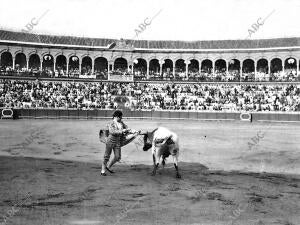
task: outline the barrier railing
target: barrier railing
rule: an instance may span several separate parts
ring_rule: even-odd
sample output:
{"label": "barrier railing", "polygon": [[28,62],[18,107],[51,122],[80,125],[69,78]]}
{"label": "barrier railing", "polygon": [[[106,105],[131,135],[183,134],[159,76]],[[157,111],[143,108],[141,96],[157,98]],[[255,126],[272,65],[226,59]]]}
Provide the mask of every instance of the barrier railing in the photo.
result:
{"label": "barrier railing", "polygon": [[[246,121],[271,121],[294,122],[300,122],[300,112],[289,112],[291,113],[283,112],[235,112],[201,111],[155,111],[123,110],[124,118],[133,119],[160,119],[195,120],[209,120]],[[85,119],[83,120],[92,119],[104,119],[111,118],[114,110],[113,109],[99,110],[91,110],[69,109],[25,109],[13,109],[13,118],[28,119]],[[7,116],[10,109],[6,109],[0,108],[0,112],[1,118],[4,118],[6,114]]]}
{"label": "barrier railing", "polygon": [[109,78],[98,75],[96,75],[96,78],[87,77],[83,78],[75,77],[60,77],[38,76],[24,76],[16,74],[12,74],[0,73],[0,79],[23,80],[34,80],[36,79],[48,81],[66,81],[75,82],[73,81],[80,82],[128,82],[151,83],[162,83],[160,82],[169,83],[180,83],[184,84],[188,83],[188,84],[192,83],[201,84],[247,84],[245,85],[254,84],[274,85],[281,84],[292,84],[296,85],[300,83],[300,76],[294,80],[275,80],[271,81],[259,80],[248,80],[250,81],[240,80],[225,81],[219,80],[212,80],[204,79],[206,80],[196,79],[190,79],[186,80],[178,79],[169,79],[157,78],[141,79],[137,79],[130,75],[129,77],[124,76],[124,78],[120,79]]}

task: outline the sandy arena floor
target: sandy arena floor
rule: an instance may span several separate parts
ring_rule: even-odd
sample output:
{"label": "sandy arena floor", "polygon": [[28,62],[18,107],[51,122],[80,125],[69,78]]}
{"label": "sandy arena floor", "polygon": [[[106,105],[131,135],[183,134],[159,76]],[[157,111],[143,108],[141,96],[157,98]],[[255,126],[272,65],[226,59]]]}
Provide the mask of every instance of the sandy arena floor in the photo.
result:
{"label": "sandy arena floor", "polygon": [[[178,133],[180,140],[180,148],[179,166],[183,179],[176,179],[171,157],[165,169],[160,169],[155,177],[150,176],[152,165],[151,152],[143,152],[138,140],[122,149],[122,162],[115,166],[115,174],[104,177],[100,176],[100,164],[103,156],[104,146],[98,139],[98,131],[109,121],[49,120],[19,120],[15,121],[3,120],[0,123],[0,224],[48,225],[71,224],[134,224],[138,225],[147,224],[250,225],[296,225],[300,224],[300,124],[292,123],[261,123],[202,121],[124,120],[131,128],[150,130],[158,126],[165,126]],[[253,144],[254,137],[258,134],[261,138]]]}

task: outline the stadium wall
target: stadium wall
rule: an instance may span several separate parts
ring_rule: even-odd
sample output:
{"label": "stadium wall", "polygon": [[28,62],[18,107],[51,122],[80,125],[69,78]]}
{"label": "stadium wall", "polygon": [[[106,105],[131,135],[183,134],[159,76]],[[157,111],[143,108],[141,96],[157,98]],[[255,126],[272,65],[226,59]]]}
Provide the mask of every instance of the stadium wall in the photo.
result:
{"label": "stadium wall", "polygon": [[[139,111],[123,110],[124,118],[131,119],[180,119],[187,120],[185,119],[194,120],[219,120],[236,121],[240,120],[251,121],[271,121],[294,122],[300,122],[300,112],[256,112],[250,113],[230,112],[226,112],[188,111]],[[83,120],[92,119],[104,119],[111,118],[112,114],[114,110],[90,110],[68,109],[13,109],[14,115],[12,118],[17,119],[85,119]],[[4,120],[3,113],[3,109],[0,109],[1,117]],[[249,114],[251,117],[250,119]]]}

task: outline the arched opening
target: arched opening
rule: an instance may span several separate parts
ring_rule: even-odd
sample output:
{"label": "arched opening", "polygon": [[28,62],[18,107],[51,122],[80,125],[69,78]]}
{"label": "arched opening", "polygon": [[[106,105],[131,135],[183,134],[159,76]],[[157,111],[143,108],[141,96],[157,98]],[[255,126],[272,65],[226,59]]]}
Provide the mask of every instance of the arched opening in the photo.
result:
{"label": "arched opening", "polygon": [[254,60],[250,59],[247,59],[243,61],[242,68],[243,71],[241,72],[243,73],[242,76],[244,81],[254,81],[255,79],[255,64]]}
{"label": "arched opening", "polygon": [[56,57],[56,67],[55,69],[58,76],[66,76],[67,74],[66,75],[67,64],[67,60],[65,56],[64,55],[60,55]]}
{"label": "arched opening", "polygon": [[82,58],[81,70],[81,74],[86,75],[91,75],[92,73],[92,59],[88,56],[86,56]]}
{"label": "arched opening", "polygon": [[188,79],[190,80],[194,80],[198,79],[199,73],[199,61],[195,59],[191,59],[193,60],[190,60],[190,64],[188,66]]}
{"label": "arched opening", "polygon": [[269,70],[268,65],[268,61],[265,59],[259,59],[257,62],[257,72],[269,73],[268,72]]}
{"label": "arched opening", "polygon": [[282,69],[282,60],[278,58],[275,58],[271,60],[271,73],[277,73],[281,71],[282,71],[283,67]]}
{"label": "arched opening", "polygon": [[107,75],[108,63],[107,59],[103,57],[98,57],[95,59],[94,66],[94,71],[96,75],[96,78],[99,79],[107,79]]}
{"label": "arched opening", "polygon": [[149,63],[149,74],[150,78],[157,79],[161,77],[160,74],[161,70],[160,72],[160,67],[159,60],[157,59],[151,59]]}
{"label": "arched opening", "polygon": [[184,60],[182,59],[178,59],[175,63],[175,78],[179,80],[183,80],[186,76],[185,72],[186,70],[186,65]]}
{"label": "arched opening", "polygon": [[273,81],[276,80],[280,80],[284,79],[283,71],[282,60],[278,58],[275,58],[271,60],[271,64],[270,67],[271,67],[270,69],[271,73],[269,74],[270,78],[269,80]]}
{"label": "arched opening", "polygon": [[31,54],[33,55],[30,55],[29,60],[29,69],[32,70],[38,70],[42,69],[40,67],[40,59],[39,55],[35,54]]}
{"label": "arched opening", "polygon": [[79,58],[76,56],[71,56],[69,59],[69,70],[68,68],[69,73],[68,76],[73,77],[79,77]]}
{"label": "arched opening", "polygon": [[146,80],[147,68],[147,61],[145,59],[139,58],[135,60],[134,61],[134,67],[133,72],[134,70],[134,75],[135,79],[142,80]]}
{"label": "arched opening", "polygon": [[201,72],[210,74],[212,71],[213,66],[211,65],[213,64],[211,60],[207,59],[206,59],[202,61],[201,66]]}
{"label": "arched opening", "polygon": [[3,52],[1,55],[1,69],[5,70],[9,71],[7,70],[12,70],[13,65],[13,61],[12,54],[9,52]]}
{"label": "arched opening", "polygon": [[51,70],[52,72],[54,64],[53,56],[49,54],[45,55],[43,57],[43,70],[48,70],[50,71]]}
{"label": "arched opening", "polygon": [[201,75],[199,76],[199,80],[202,81],[206,81],[211,79],[211,77],[210,77],[213,71],[212,72],[213,66],[213,62],[211,60],[207,59],[206,59],[201,62]]}
{"label": "arched opening", "polygon": [[250,59],[247,59],[243,61],[243,67],[242,65],[243,71],[241,72],[246,73],[251,73],[255,71],[255,65],[254,60]]}
{"label": "arched opening", "polygon": [[124,58],[117,58],[114,62],[114,72],[116,73],[120,73],[122,74],[128,70],[128,64],[126,59]]}
{"label": "arched opening", "polygon": [[188,66],[188,70],[189,74],[192,73],[198,73],[199,71],[199,61],[195,59],[191,59],[193,60],[190,60],[190,64]]}
{"label": "arched opening", "polygon": [[15,58],[15,69],[19,71],[21,70],[25,70],[27,66],[26,57],[24,53],[18,53]]}
{"label": "arched opening", "polygon": [[43,56],[43,61],[42,66],[43,70],[42,72],[42,76],[48,76],[53,77],[54,75],[53,71],[54,69],[54,59],[52,55],[51,54],[47,54]]}
{"label": "arched opening", "polygon": [[285,79],[289,81],[294,81],[297,76],[297,60],[294,58],[290,57],[285,60],[284,67]]}
{"label": "arched opening", "polygon": [[226,67],[227,69],[226,61],[223,59],[219,59],[215,61],[215,72],[214,70],[215,80],[218,81],[225,81],[226,79]]}
{"label": "arched opening", "polygon": [[257,61],[257,65],[256,80],[262,81],[263,80],[269,80],[269,70],[268,61],[266,59],[262,58]]}
{"label": "arched opening", "polygon": [[234,81],[239,81],[240,79],[240,68],[241,64],[240,66],[240,61],[236,59],[232,59],[229,61],[228,70],[228,76],[229,78],[227,79]]}
{"label": "arched opening", "polygon": [[172,79],[174,78],[173,73],[173,61],[170,59],[166,59],[165,58],[164,63],[162,67],[162,73],[163,79]]}

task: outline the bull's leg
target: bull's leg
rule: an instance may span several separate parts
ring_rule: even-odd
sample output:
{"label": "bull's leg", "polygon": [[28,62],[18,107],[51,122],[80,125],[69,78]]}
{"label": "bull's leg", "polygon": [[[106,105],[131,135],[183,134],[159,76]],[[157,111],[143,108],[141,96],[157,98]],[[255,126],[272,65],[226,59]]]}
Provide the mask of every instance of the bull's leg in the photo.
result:
{"label": "bull's leg", "polygon": [[178,165],[178,156],[176,155],[174,156],[173,157],[173,161],[176,171],[176,178],[181,178],[181,176],[179,172]]}
{"label": "bull's leg", "polygon": [[162,165],[164,169],[165,163],[165,157],[162,157]]}
{"label": "bull's leg", "polygon": [[162,163],[163,167],[164,167],[166,163],[165,162],[167,157],[169,157],[170,153],[170,149],[173,147],[169,145],[165,145],[163,149],[161,150],[162,156]]}
{"label": "bull's leg", "polygon": [[159,163],[159,161],[156,161],[156,157],[155,154],[152,154],[153,160],[153,170],[151,174],[153,176],[157,175],[156,174],[156,171],[158,167]]}
{"label": "bull's leg", "polygon": [[155,146],[155,143],[152,143],[152,149],[153,165],[153,170],[151,174],[153,176],[157,175],[156,174],[156,171],[158,167],[159,163],[159,157],[157,157],[157,150]]}

